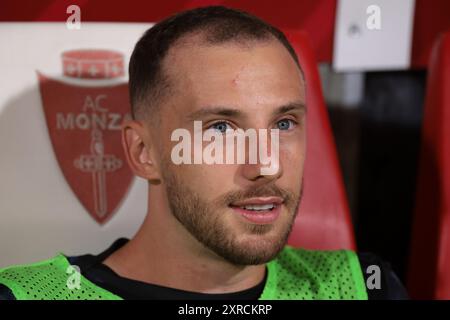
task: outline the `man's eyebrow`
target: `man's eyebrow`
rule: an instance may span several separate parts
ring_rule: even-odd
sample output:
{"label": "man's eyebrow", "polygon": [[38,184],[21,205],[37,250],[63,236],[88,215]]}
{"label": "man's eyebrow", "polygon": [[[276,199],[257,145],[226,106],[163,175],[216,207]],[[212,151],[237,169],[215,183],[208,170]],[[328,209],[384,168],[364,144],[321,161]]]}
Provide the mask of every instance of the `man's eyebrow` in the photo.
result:
{"label": "man's eyebrow", "polygon": [[[208,107],[202,108],[193,112],[188,115],[188,119],[192,121],[201,119],[207,116],[219,116],[240,118],[244,117],[244,113],[240,110],[231,108],[229,107],[218,106],[214,107]],[[282,106],[277,109],[273,112],[273,116],[277,116],[286,113],[290,111],[299,111],[305,113],[307,108],[303,102],[293,102]]]}
{"label": "man's eyebrow", "polygon": [[202,118],[206,116],[215,115],[215,116],[236,117],[243,117],[243,114],[240,110],[227,107],[224,107],[218,106],[216,107],[208,107],[202,108],[189,114],[188,117],[189,120],[197,120]]}
{"label": "man's eyebrow", "polygon": [[273,112],[273,116],[277,116],[288,112],[291,111],[299,111],[303,113],[306,113],[306,107],[305,103],[301,102],[291,102],[293,103],[289,103],[280,107]]}

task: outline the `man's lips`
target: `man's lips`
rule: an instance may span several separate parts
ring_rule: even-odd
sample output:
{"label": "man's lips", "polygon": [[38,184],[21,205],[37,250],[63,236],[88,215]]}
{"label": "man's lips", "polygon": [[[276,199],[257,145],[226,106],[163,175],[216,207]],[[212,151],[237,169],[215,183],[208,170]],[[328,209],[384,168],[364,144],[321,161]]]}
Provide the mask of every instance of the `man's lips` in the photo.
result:
{"label": "man's lips", "polygon": [[229,205],[233,210],[248,221],[257,224],[269,224],[274,222],[278,217],[281,211],[281,208],[284,201],[281,197],[259,197],[257,198],[251,198],[240,201],[235,202]]}
{"label": "man's lips", "polygon": [[270,204],[279,205],[283,203],[284,202],[283,198],[275,196],[271,196],[269,197],[256,197],[243,200],[231,203],[230,206],[233,207],[241,207],[249,205],[266,205]]}

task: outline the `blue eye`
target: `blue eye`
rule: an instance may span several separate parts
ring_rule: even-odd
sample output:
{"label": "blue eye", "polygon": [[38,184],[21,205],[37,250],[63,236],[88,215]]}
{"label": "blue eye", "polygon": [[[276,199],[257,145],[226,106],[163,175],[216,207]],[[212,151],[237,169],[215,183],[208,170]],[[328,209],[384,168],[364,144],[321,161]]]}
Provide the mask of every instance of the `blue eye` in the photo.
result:
{"label": "blue eye", "polygon": [[211,127],[212,128],[222,133],[226,133],[227,128],[228,129],[232,129],[230,125],[226,122],[222,121],[223,122],[218,122],[213,124]]}
{"label": "blue eye", "polygon": [[289,119],[284,119],[277,122],[277,128],[280,130],[287,130],[291,129],[292,125],[293,125],[293,121]]}

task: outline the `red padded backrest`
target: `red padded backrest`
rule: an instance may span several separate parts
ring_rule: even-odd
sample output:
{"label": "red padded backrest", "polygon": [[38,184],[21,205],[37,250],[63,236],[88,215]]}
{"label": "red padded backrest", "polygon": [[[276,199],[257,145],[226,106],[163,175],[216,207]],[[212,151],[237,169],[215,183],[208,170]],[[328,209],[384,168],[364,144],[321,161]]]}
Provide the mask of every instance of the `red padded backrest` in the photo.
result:
{"label": "red padded backrest", "polygon": [[289,240],[290,245],[312,249],[355,249],[355,243],[352,224],[342,177],[333,136],[321,88],[321,84],[316,61],[306,34],[302,32],[285,32],[296,51],[305,74],[307,91],[307,151],[305,167],[303,198],[299,209],[299,213]]}
{"label": "red padded backrest", "polygon": [[427,87],[422,132],[422,140],[419,166],[414,223],[412,237],[408,281],[409,294],[414,298],[441,299],[450,299],[450,31],[440,37],[433,50],[428,71]]}

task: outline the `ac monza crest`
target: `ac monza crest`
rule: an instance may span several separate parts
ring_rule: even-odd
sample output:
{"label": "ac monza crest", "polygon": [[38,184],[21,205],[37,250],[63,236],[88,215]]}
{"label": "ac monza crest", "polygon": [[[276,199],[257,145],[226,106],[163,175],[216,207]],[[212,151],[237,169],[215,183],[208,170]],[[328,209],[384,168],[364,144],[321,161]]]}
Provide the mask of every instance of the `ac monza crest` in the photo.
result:
{"label": "ac monza crest", "polygon": [[74,193],[88,212],[98,223],[103,224],[112,216],[126,194],[134,177],[127,165],[121,143],[121,124],[129,115],[128,84],[123,80],[124,70],[123,55],[119,52],[107,50],[70,50],[62,54],[64,76],[53,79],[38,71],[39,86],[49,134],[57,160],[64,176]]}

